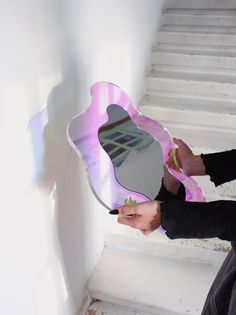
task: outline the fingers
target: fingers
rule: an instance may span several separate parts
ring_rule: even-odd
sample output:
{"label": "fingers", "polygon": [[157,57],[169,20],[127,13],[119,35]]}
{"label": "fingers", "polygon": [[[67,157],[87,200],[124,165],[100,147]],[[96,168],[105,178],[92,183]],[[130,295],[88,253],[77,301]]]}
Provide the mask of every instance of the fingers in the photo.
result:
{"label": "fingers", "polygon": [[135,206],[125,206],[118,208],[120,218],[121,217],[125,217],[129,215],[130,216],[134,216],[132,215],[137,214],[137,207]]}
{"label": "fingers", "polygon": [[184,143],[181,139],[173,138],[174,143],[178,146],[182,144],[183,143]]}
{"label": "fingers", "polygon": [[147,201],[134,205],[136,206],[124,206],[118,209],[119,212],[118,223],[122,224],[127,225],[133,228],[139,229],[143,234],[147,235],[149,234],[157,228],[160,224],[160,206],[158,202],[156,201]]}
{"label": "fingers", "polygon": [[179,151],[187,153],[192,153],[191,149],[189,147],[183,140],[174,138],[174,140],[173,138],[175,144],[177,145],[179,149],[178,151]]}
{"label": "fingers", "polygon": [[181,171],[180,170],[182,167],[181,158],[180,160],[179,153],[179,149],[177,148],[173,149],[168,153],[168,161],[167,159],[166,163],[168,167],[173,169],[177,171]]}

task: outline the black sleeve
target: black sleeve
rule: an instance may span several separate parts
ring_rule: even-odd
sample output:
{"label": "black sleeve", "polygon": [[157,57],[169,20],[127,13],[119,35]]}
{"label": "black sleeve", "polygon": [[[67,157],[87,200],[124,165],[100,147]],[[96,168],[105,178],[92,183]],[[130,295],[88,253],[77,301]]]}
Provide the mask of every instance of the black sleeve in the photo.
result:
{"label": "black sleeve", "polygon": [[201,156],[204,164],[206,168],[206,172],[210,177],[211,181],[214,182],[216,186],[220,185],[226,182],[236,179],[236,149],[228,151],[223,152],[208,154],[202,154]]}
{"label": "black sleeve", "polygon": [[183,238],[208,238],[217,237],[224,240],[232,241],[236,240],[236,201],[220,200],[219,201],[207,202],[197,202],[175,201],[167,201],[161,204],[161,225],[166,231],[167,236],[172,239]]}
{"label": "black sleeve", "polygon": [[175,195],[168,191],[165,187],[162,178],[162,184],[157,196],[156,195],[155,200],[159,201],[174,200],[185,200],[186,194],[184,186],[181,182],[178,190],[177,195]]}

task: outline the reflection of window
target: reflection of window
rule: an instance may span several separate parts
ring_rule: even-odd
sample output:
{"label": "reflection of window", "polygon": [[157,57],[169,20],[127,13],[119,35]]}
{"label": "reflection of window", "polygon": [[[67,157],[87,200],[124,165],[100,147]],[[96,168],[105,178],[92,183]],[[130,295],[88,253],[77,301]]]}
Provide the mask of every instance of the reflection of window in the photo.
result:
{"label": "reflection of window", "polygon": [[103,146],[104,149],[107,153],[111,151],[115,148],[116,148],[116,145],[109,143]]}
{"label": "reflection of window", "polygon": [[99,139],[101,144],[104,149],[109,155],[113,163],[116,167],[120,166],[126,158],[131,150],[135,149],[136,150],[141,150],[145,148],[151,144],[154,140],[149,134],[145,132],[138,129],[131,120],[126,121],[116,125],[114,128],[114,125],[111,129],[107,128],[104,130],[99,132]]}
{"label": "reflection of window", "polygon": [[119,136],[123,134],[119,132],[114,132],[111,134],[104,137],[107,139],[113,139],[117,137],[118,136]]}
{"label": "reflection of window", "polygon": [[120,148],[114,152],[113,153],[109,155],[111,159],[113,159],[118,156],[122,153],[128,151],[122,148]]}
{"label": "reflection of window", "polygon": [[119,144],[123,144],[130,141],[131,140],[133,140],[137,138],[130,135],[126,135],[116,140],[116,142],[121,143]]}

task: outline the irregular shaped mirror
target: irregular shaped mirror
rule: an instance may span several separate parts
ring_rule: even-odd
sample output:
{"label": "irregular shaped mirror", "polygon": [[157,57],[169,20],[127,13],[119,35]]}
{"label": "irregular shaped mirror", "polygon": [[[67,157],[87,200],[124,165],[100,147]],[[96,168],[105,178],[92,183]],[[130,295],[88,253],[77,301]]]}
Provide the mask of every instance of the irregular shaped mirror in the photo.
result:
{"label": "irregular shaped mirror", "polygon": [[152,136],[146,132],[137,128],[125,110],[121,107],[117,105],[110,105],[107,110],[109,121],[99,128],[98,135],[100,143],[103,148],[109,156],[113,164],[115,174],[116,178],[121,185],[126,188],[133,191],[142,193],[152,200],[155,198],[160,188],[163,175],[163,169],[162,150],[160,144],[154,140]]}
{"label": "irregular shaped mirror", "polygon": [[[92,86],[91,90],[92,98],[92,102],[85,112],[73,118],[68,126],[67,132],[69,141],[77,153],[81,154],[87,168],[90,185],[98,200],[108,209],[114,209],[122,205],[128,200],[136,202],[141,202],[154,199],[157,194],[160,187],[163,173],[163,164],[167,160],[169,152],[175,147],[172,138],[166,129],[157,121],[144,116],[135,108],[125,92],[117,86],[111,83],[103,82],[98,82]],[[202,190],[192,178],[184,175],[183,173],[168,169],[170,172],[184,184],[186,191],[186,200],[191,201],[204,201],[204,196]]]}

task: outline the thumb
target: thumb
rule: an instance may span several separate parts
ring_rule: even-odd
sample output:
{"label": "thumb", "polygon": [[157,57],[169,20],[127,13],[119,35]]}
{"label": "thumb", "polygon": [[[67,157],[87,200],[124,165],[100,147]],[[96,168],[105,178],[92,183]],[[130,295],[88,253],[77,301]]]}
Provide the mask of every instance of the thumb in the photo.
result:
{"label": "thumb", "polygon": [[175,144],[179,147],[187,146],[183,140],[174,138],[175,139],[173,139]]}
{"label": "thumb", "polygon": [[183,141],[184,140],[174,138],[174,140],[173,138],[174,142],[178,147],[180,151],[188,153],[186,152],[192,152],[188,145]]}

